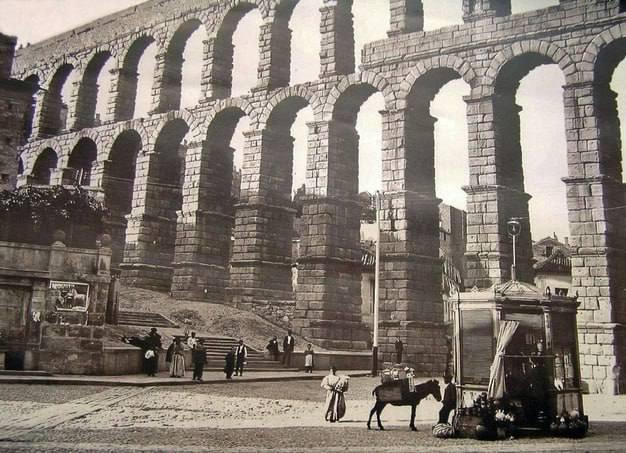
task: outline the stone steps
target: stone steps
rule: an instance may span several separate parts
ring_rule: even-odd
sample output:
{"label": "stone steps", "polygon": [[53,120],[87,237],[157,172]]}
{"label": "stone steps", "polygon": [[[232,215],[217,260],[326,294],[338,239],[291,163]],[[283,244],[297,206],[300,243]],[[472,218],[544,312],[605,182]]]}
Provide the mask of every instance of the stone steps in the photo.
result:
{"label": "stone steps", "polygon": [[118,316],[118,325],[140,326],[147,327],[154,327],[175,328],[179,326],[161,314],[144,312],[123,311],[119,311]]}
{"label": "stone steps", "polygon": [[[224,337],[212,337],[198,336],[203,342],[206,352],[207,362],[204,369],[217,369],[221,370],[224,366],[224,362],[225,356],[232,348],[238,344],[238,340],[234,338]],[[276,371],[280,370],[291,371],[295,370],[283,368],[280,362],[266,358],[262,352],[256,350],[250,346],[246,345],[248,349],[248,353],[246,369],[258,371]]]}

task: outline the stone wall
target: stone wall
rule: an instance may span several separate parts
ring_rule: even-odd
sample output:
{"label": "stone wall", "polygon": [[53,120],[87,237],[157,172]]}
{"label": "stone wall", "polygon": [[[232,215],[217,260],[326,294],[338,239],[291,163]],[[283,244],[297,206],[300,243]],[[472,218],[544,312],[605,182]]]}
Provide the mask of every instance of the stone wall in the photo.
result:
{"label": "stone wall", "polygon": [[0,190],[8,190],[15,188],[21,165],[19,155],[19,148],[25,141],[23,132],[26,125],[27,117],[32,101],[32,88],[27,84],[19,80],[11,79],[11,71],[16,39],[0,33]]}
{"label": "stone wall", "polygon": [[[437,200],[434,191],[434,119],[429,112],[429,102],[446,82],[461,78],[471,86],[467,104],[469,171],[465,286],[485,287],[510,279],[511,247],[505,224],[510,217],[528,218],[528,199],[522,178],[519,111],[514,98],[520,80],[537,65],[557,64],[565,76],[564,99],[568,168],[566,179],[572,253],[573,287],[581,300],[580,323],[622,325],[626,319],[623,300],[626,228],[617,208],[626,204],[621,174],[619,127],[615,98],[609,84],[613,71],[626,52],[626,16],[619,0],[564,0],[549,8],[511,16],[510,0],[463,1],[464,24],[423,32],[423,8],[420,0],[391,0],[389,38],[364,45],[360,70],[354,68],[354,42],[350,0],[325,0],[322,10],[320,79],[287,87],[289,21],[294,1],[206,2],[198,0],[154,0],[19,51],[12,74],[19,79],[36,76],[48,94],[38,94],[32,140],[21,149],[25,172],[19,183],[26,183],[46,165],[53,170],[49,183],[58,183],[69,166],[69,156],[80,140],[91,140],[98,150],[91,185],[100,188],[116,137],[131,132],[141,137],[126,235],[125,271],[134,284],[173,289],[186,297],[207,298],[196,290],[201,281],[216,299],[226,291],[235,303],[264,304],[284,301],[289,284],[288,245],[289,219],[287,181],[280,177],[288,166],[289,128],[297,111],[309,104],[315,116],[309,127],[306,192],[299,277],[294,326],[300,333],[333,348],[363,347],[359,310],[358,243],[357,176],[358,136],[354,125],[359,106],[375,91],[383,94],[383,188],[390,200],[383,208],[382,321],[431,322],[434,330],[443,322],[438,252]],[[248,94],[232,99],[232,32],[240,18],[252,8],[258,8],[263,19],[257,87]],[[73,131],[50,127],[64,81],[73,67],[82,75],[70,101],[70,128],[92,124],[93,69],[108,53],[115,63],[109,113],[103,125]],[[233,125],[244,115],[250,119],[238,212],[228,213],[215,199],[226,188],[211,186],[210,171],[222,174]],[[203,95],[198,107],[179,109],[181,52],[185,39],[196,26],[206,29],[202,79]],[[134,99],[136,64],[147,43],[154,41],[158,48],[152,95],[154,110],[147,118],[129,120],[129,100]],[[172,197],[167,216],[160,209],[159,160],[178,150],[184,139],[192,151],[186,151],[181,198]],[[230,274],[222,252],[231,245],[226,233],[209,229],[210,222],[188,220],[234,215],[235,257]],[[530,227],[524,219],[518,252],[518,278],[532,279]],[[601,348],[607,359],[623,366],[625,349]],[[586,378],[603,382],[611,365],[597,365]],[[598,346],[597,338],[582,336],[581,345]],[[157,250],[160,238],[167,238],[167,254]],[[431,330],[419,331],[429,339]]]}
{"label": "stone wall", "polygon": [[[56,242],[50,246],[5,242],[0,242],[0,293],[5,304],[0,326],[1,335],[0,348],[3,352],[25,354],[29,362],[24,364],[24,368],[69,374],[102,374],[104,369],[103,348],[104,326],[111,278],[110,273],[111,250],[106,247],[95,249],[79,249],[65,247],[64,243]],[[57,310],[56,292],[50,286],[50,281],[89,284],[89,304],[85,311],[68,309]],[[10,320],[5,316],[13,316]]]}

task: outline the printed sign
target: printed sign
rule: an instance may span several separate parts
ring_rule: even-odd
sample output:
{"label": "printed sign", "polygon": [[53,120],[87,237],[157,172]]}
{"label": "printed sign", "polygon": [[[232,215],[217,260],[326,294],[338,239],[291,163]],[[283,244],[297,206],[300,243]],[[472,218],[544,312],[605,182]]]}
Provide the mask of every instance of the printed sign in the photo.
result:
{"label": "printed sign", "polygon": [[87,311],[89,302],[89,285],[84,283],[69,282],[63,281],[50,281],[50,287],[57,311],[58,310]]}

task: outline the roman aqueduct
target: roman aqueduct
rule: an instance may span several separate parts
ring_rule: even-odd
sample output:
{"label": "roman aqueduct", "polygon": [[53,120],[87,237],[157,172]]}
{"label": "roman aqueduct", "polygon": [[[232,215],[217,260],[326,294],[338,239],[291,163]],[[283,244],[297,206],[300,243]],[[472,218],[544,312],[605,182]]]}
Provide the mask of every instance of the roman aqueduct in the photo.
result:
{"label": "roman aqueduct", "polygon": [[[445,83],[461,77],[472,89],[466,98],[470,181],[467,192],[467,287],[486,287],[510,278],[511,246],[505,227],[510,216],[528,218],[528,201],[521,170],[520,121],[515,95],[520,80],[538,65],[557,64],[565,77],[564,95],[568,172],[565,178],[571,240],[573,285],[581,303],[579,314],[582,376],[601,387],[626,360],[624,276],[626,243],[625,203],[616,97],[609,85],[614,70],[626,53],[626,1],[611,0],[564,0],[549,9],[512,15],[510,0],[462,0],[464,24],[424,32],[422,0],[389,0],[390,20],[387,39],[369,43],[363,49],[361,66],[356,69],[351,0],[324,0],[320,25],[321,44],[319,80],[290,86],[290,15],[299,0],[153,0],[19,51],[13,69],[14,77],[36,82],[30,137],[21,152],[19,184],[63,184],[83,169],[83,184],[101,192],[115,219],[112,225],[115,255],[127,284],[171,290],[175,297],[229,301],[238,306],[295,304],[292,323],[297,332],[333,349],[364,348],[366,338],[360,327],[359,276],[352,270],[360,263],[356,116],[362,103],[376,91],[383,94],[383,187],[390,200],[384,206],[381,295],[382,351],[390,353],[396,336],[405,338],[411,356],[427,372],[440,370],[446,350],[442,332],[441,274],[438,253],[438,202],[434,189],[434,122],[428,104]],[[298,111],[310,105],[315,119],[309,123],[306,186],[302,218],[305,225],[298,268],[299,290],[294,296],[291,284],[291,236],[294,213],[291,202],[292,123]],[[256,7],[260,13],[258,85],[247,95],[231,97],[233,33],[241,17]],[[180,109],[182,54],[188,37],[197,29],[205,31],[201,101],[194,108]],[[145,48],[155,42],[158,49],[152,91],[152,111],[147,117],[132,119],[137,89],[137,64]],[[239,202],[231,209],[232,160],[231,137],[239,118],[249,117]],[[96,81],[105,61],[114,61],[108,116],[100,125],[95,122]],[[61,90],[71,70],[81,75],[73,87],[66,129],[60,125]],[[531,241],[527,224],[520,242],[518,271],[522,279],[530,277]],[[230,264],[227,256],[234,224],[234,244]]]}

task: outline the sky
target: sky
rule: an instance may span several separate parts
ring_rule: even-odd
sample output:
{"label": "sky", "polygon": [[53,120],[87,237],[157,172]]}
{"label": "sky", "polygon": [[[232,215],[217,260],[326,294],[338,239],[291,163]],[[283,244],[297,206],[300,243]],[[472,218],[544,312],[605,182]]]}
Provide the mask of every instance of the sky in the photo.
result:
{"label": "sky", "polygon": [[[530,214],[532,234],[535,240],[556,233],[559,238],[569,236],[564,183],[560,180],[567,174],[562,96],[563,75],[555,64],[536,68],[521,82],[516,101],[522,107],[521,118],[523,161],[526,192],[531,193]],[[461,79],[446,84],[431,104],[431,115],[438,119],[435,126],[437,196],[447,203],[465,210],[466,198],[461,186],[468,184],[466,106],[462,98],[470,89]],[[86,0],[0,0],[0,31],[18,36],[20,44],[34,43],[105,15],[143,2],[143,0],[108,0],[101,2]],[[316,79],[319,71],[319,38],[318,29],[320,0],[300,0],[289,26],[293,30],[292,84]],[[383,109],[382,95],[374,94],[362,107],[356,124],[360,137],[359,174],[360,190],[374,191],[381,188],[381,170],[380,159],[381,131],[379,111]],[[255,84],[258,59],[257,34],[261,19],[257,11],[253,10],[242,19],[234,35],[235,54],[234,61],[233,95],[244,94]],[[357,65],[360,58],[360,50],[364,43],[385,38],[389,20],[388,0],[354,0],[354,15]],[[199,30],[188,41],[184,56],[186,63],[183,72],[183,107],[193,106],[198,100],[203,36]],[[424,0],[425,30],[461,23],[461,0]],[[307,124],[313,117],[309,107],[300,112],[292,130],[294,138],[294,189],[304,182]],[[134,116],[143,116],[148,110],[155,51],[153,45],[140,61],[138,105]],[[622,63],[614,76],[612,87],[618,94],[621,123],[626,123],[626,64]],[[558,4],[558,0],[512,0],[514,13]],[[106,120],[106,108],[109,62],[98,81],[100,88],[97,111]],[[235,163],[242,161],[243,133],[250,126],[244,117],[237,128],[231,144],[235,150]],[[64,98],[69,98],[70,79],[64,88]]]}

